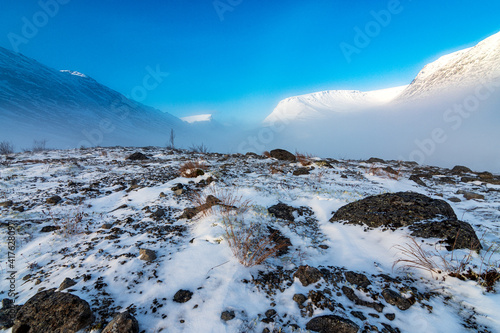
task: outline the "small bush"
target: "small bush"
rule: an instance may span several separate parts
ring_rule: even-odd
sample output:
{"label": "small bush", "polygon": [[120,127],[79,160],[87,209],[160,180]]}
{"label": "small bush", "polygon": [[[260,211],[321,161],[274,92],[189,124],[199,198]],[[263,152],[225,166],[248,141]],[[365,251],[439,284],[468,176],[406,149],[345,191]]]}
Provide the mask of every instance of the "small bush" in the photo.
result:
{"label": "small bush", "polygon": [[210,149],[202,143],[201,144],[195,145],[194,144],[188,149],[192,152],[197,153],[201,153],[206,154],[210,152]]}
{"label": "small bush", "polygon": [[0,143],[0,155],[5,155],[12,154],[14,151],[14,147],[12,143],[7,141],[3,141],[1,142]]}
{"label": "small bush", "polygon": [[35,153],[42,152],[47,150],[46,146],[47,140],[45,139],[41,140],[34,140],[31,151]]}
{"label": "small bush", "polygon": [[182,176],[188,178],[195,178],[199,176],[204,174],[203,170],[207,170],[208,168],[206,165],[200,162],[194,162],[190,161],[181,165],[179,170],[181,175]]}

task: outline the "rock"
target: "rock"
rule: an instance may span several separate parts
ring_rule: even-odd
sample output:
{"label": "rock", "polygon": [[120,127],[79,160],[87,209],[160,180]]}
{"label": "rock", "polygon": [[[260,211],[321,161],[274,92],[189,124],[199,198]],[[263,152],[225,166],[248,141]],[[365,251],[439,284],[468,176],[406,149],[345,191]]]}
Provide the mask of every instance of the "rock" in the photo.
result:
{"label": "rock", "polygon": [[126,311],[121,313],[120,313],[114,317],[112,321],[107,325],[101,333],[139,333],[139,326],[138,322],[134,316],[130,312]]}
{"label": "rock", "polygon": [[367,277],[365,275],[351,271],[348,271],[344,273],[346,280],[350,283],[362,288],[364,288],[368,287],[371,283]]}
{"label": "rock", "polygon": [[461,199],[460,199],[456,197],[452,197],[448,199],[448,201],[456,203],[461,202]]}
{"label": "rock", "polygon": [[396,317],[394,313],[387,313],[383,315],[387,318],[387,319],[391,321],[395,320],[395,316]]}
{"label": "rock", "polygon": [[480,172],[482,173],[477,173],[478,176],[481,180],[486,181],[494,179],[494,177],[492,173],[488,172]]}
{"label": "rock", "polygon": [[372,157],[365,162],[369,163],[385,163],[385,160],[378,158]]}
{"label": "rock", "polygon": [[307,297],[305,295],[301,294],[295,294],[293,297],[293,299],[297,304],[302,305],[307,299]]}
{"label": "rock", "polygon": [[374,309],[378,312],[382,312],[384,307],[384,305],[380,303],[371,302],[364,300],[363,300],[356,295],[354,290],[353,289],[346,286],[342,286],[342,291],[346,296],[346,297],[357,305],[359,305],[369,307]]}
{"label": "rock", "polygon": [[427,187],[427,185],[423,182],[419,176],[415,175],[411,175],[409,178],[409,180],[413,181],[419,185],[425,187]]}
{"label": "rock", "polygon": [[140,152],[134,152],[134,153],[130,155],[125,159],[135,161],[138,160],[145,160],[150,159],[147,156]]}
{"label": "rock", "polygon": [[21,307],[20,305],[15,305],[13,301],[13,300],[6,298],[2,300],[2,309],[0,309],[0,328],[1,330],[5,330],[13,326],[15,318]]}
{"label": "rock", "polygon": [[303,286],[307,286],[314,283],[318,282],[322,277],[321,273],[317,268],[306,265],[307,266],[300,266],[297,270],[293,275],[294,278],[298,278],[300,282],[301,282]]}
{"label": "rock", "polygon": [[109,223],[106,223],[102,225],[101,228],[104,229],[110,229],[114,226],[113,225]]}
{"label": "rock", "polygon": [[484,195],[478,194],[472,192],[460,190],[455,193],[457,194],[462,194],[466,200],[483,200],[485,199]]}
{"label": "rock", "polygon": [[339,209],[330,220],[330,222],[341,221],[345,221],[350,224],[365,225],[375,228],[380,226],[393,227],[397,228],[411,225],[416,222],[425,220],[449,218],[450,219],[456,219],[456,215],[451,207],[446,201],[439,199],[434,199],[418,193],[410,192],[397,192],[371,196],[361,200],[347,204]]}
{"label": "rock", "polygon": [[333,167],[328,161],[322,160],[317,161],[313,162],[318,166],[320,167],[333,168]]}
{"label": "rock", "polygon": [[323,316],[315,317],[306,324],[306,329],[309,330],[322,333],[356,333],[359,331],[359,327],[355,323],[348,319],[343,318],[339,316],[333,315],[325,315]]}
{"label": "rock", "polygon": [[20,212],[24,212],[25,211],[25,207],[23,206],[16,206],[18,207],[14,207],[13,210]]}
{"label": "rock", "polygon": [[179,219],[191,219],[197,215],[200,211],[198,207],[192,207],[190,208],[185,208]]}
{"label": "rock", "polygon": [[55,231],[60,229],[60,226],[45,226],[39,231],[45,233],[46,233]]}
{"label": "rock", "polygon": [[279,160],[286,161],[295,162],[296,160],[296,156],[293,154],[285,150],[281,149],[270,150],[270,156]]}
{"label": "rock", "polygon": [[408,300],[395,291],[394,291],[390,289],[384,289],[382,292],[382,296],[383,296],[387,303],[397,306],[400,310],[405,310],[409,309],[412,305]]}
{"label": "rock", "polygon": [[458,175],[466,173],[472,173],[472,170],[467,167],[458,165],[454,167],[453,167],[451,171],[454,174]]}
{"label": "rock", "polygon": [[158,221],[166,215],[165,210],[161,208],[159,208],[149,216],[153,219],[153,220]]}
{"label": "rock", "polygon": [[8,201],[0,202],[0,207],[9,207],[13,205],[13,201],[11,200],[6,200]]}
{"label": "rock", "polygon": [[60,285],[58,290],[61,291],[70,287],[76,285],[76,282],[73,280],[67,277],[66,277]]}
{"label": "rock", "polygon": [[294,169],[293,174],[295,176],[306,175],[310,174],[310,169],[308,168],[299,168],[295,170]]}
{"label": "rock", "polygon": [[269,238],[272,240],[275,245],[275,248],[277,248],[276,256],[282,256],[288,253],[289,251],[289,247],[292,246],[291,240],[287,237],[284,236],[279,230],[275,229],[272,228],[268,226],[267,228],[269,232],[270,236]]}
{"label": "rock", "polygon": [[358,311],[351,311],[351,315],[352,315],[357,318],[363,321],[365,321],[367,319],[362,312]]}
{"label": "rock", "polygon": [[469,223],[453,219],[450,219],[442,221],[433,221],[422,223],[418,223],[411,226],[408,228],[412,231],[411,235],[416,237],[429,238],[439,238],[445,240],[443,241],[449,245],[445,247],[450,251],[454,249],[465,249],[478,250],[482,248],[479,240],[473,228]]}
{"label": "rock", "polygon": [[54,205],[60,202],[63,199],[60,196],[56,195],[49,197],[46,201],[46,203]]}
{"label": "rock", "polygon": [[266,311],[265,314],[265,315],[267,318],[271,318],[275,317],[277,313],[276,310],[272,309],[270,309]]}
{"label": "rock", "polygon": [[283,203],[279,203],[275,205],[268,208],[268,212],[278,218],[290,221],[294,222],[295,218],[293,214],[293,213],[297,211],[297,209]]}
{"label": "rock", "polygon": [[235,318],[235,312],[231,310],[232,311],[225,311],[221,313],[221,320],[225,321],[229,321]]}
{"label": "rock", "polygon": [[173,300],[178,303],[183,303],[187,302],[192,298],[193,292],[192,292],[188,290],[184,290],[180,289],[182,290],[177,291],[175,295],[174,296]]}
{"label": "rock", "polygon": [[52,290],[43,291],[38,293],[27,301],[21,308],[18,313],[14,322],[12,333],[29,333],[33,332],[40,333],[57,333],[76,332],[87,327],[93,322],[94,318],[88,303],[76,296],[68,293],[59,292]]}
{"label": "rock", "polygon": [[171,191],[175,192],[176,191],[183,189],[184,189],[184,185],[181,183],[177,183],[176,185],[171,188]]}
{"label": "rock", "polygon": [[157,257],[155,251],[147,249],[140,249],[140,255],[139,259],[141,260],[148,261],[152,261],[156,259]]}

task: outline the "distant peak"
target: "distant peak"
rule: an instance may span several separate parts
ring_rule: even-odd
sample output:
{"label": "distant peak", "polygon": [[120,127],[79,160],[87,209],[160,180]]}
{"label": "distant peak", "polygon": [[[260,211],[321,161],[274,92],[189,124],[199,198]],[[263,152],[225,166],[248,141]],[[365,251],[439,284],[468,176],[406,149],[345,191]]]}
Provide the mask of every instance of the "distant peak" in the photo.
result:
{"label": "distant peak", "polygon": [[84,74],[77,71],[65,70],[60,70],[60,72],[65,73],[70,73],[68,74],[77,76],[81,77],[86,78],[88,77]]}
{"label": "distant peak", "polygon": [[183,117],[180,119],[188,123],[205,122],[213,121],[212,120],[212,114],[202,114],[198,115]]}

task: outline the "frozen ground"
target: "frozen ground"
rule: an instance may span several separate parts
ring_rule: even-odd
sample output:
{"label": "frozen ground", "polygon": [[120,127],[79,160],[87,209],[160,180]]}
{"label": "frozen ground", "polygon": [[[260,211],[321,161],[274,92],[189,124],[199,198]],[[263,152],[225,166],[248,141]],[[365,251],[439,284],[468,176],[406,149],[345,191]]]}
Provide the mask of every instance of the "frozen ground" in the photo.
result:
{"label": "frozen ground", "polygon": [[[448,170],[394,162],[338,161],[326,159],[333,168],[313,164],[309,174],[297,176],[292,174],[301,165],[253,155],[200,154],[156,148],[97,148],[14,154],[11,159],[2,158],[0,168],[0,203],[11,199],[12,205],[0,208],[1,267],[0,298],[6,298],[10,283],[2,277],[10,270],[7,266],[7,226],[15,226],[17,247],[15,261],[17,304],[23,304],[40,289],[57,288],[67,276],[77,282],[69,291],[87,301],[96,315],[96,322],[108,322],[114,313],[129,309],[134,313],[143,332],[288,332],[304,332],[308,321],[320,315],[335,314],[351,320],[366,331],[437,332],[500,332],[500,296],[498,291],[488,292],[478,283],[399,266],[393,269],[393,264],[401,255],[397,247],[408,242],[408,230],[367,230],[363,227],[329,222],[333,212],[346,204],[368,196],[389,192],[412,191],[449,201],[459,219],[471,223],[485,248],[480,254],[472,253],[471,267],[499,269],[500,209],[500,186],[478,180],[465,182]],[[291,241],[288,252],[254,267],[245,267],[234,257],[225,237],[222,215],[216,208],[211,214],[199,214],[191,219],[179,218],[185,208],[194,206],[192,198],[196,192],[202,195],[228,193],[251,202],[243,223],[252,223],[257,236],[269,226]],[[382,289],[389,287],[416,301],[409,309],[403,311],[379,298],[384,307],[380,313],[347,297],[342,287],[353,288],[358,299],[370,301],[377,298]],[[271,216],[266,209],[281,202],[294,207],[308,207],[307,213],[291,222]],[[319,268],[323,273],[322,280],[306,287],[292,275],[301,264]],[[188,161],[202,161],[207,167],[204,174],[193,179],[179,175],[179,166]],[[372,283],[368,289],[360,289],[346,282],[343,274],[348,271],[365,274]],[[186,303],[173,302],[174,294],[181,289],[192,291],[192,298]],[[424,250],[435,250],[451,259],[445,249],[435,245],[435,240],[421,240]],[[157,258],[151,262],[139,259],[140,248],[156,251]],[[129,161],[124,158],[138,150],[151,158],[144,161]],[[462,190],[484,195],[484,200],[466,200],[457,190]],[[432,175],[423,179],[425,187],[408,179],[417,172]],[[295,294],[308,295],[309,299],[301,306],[293,299]],[[220,319],[223,311],[234,311],[235,318],[227,321]],[[381,172],[387,165],[400,172],[396,177]],[[49,204],[45,201],[56,194],[63,200],[56,204]],[[453,253],[457,259],[468,255],[470,251],[460,250]],[[51,232],[41,232],[42,227],[57,226],[62,228]],[[171,191],[179,182],[184,185],[183,191]],[[494,249],[484,256],[491,245]]]}

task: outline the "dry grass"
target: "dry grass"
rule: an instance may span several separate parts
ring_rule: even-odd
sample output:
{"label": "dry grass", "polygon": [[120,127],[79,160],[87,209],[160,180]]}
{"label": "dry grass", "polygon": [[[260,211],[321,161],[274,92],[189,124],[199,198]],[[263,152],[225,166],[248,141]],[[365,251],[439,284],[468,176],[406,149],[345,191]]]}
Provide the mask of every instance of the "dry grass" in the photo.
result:
{"label": "dry grass", "polygon": [[251,201],[245,199],[235,191],[228,189],[214,187],[210,187],[206,192],[195,192],[190,195],[189,199],[194,206],[200,208],[200,214],[204,217],[215,214],[215,210],[220,211],[222,215],[228,214],[230,212],[236,210],[241,214],[247,212],[251,205]]}
{"label": "dry grass", "polygon": [[313,162],[312,157],[313,159],[313,156],[309,154],[301,154],[303,153],[296,152],[295,157],[296,155],[296,160],[303,166],[310,166]]}
{"label": "dry grass", "polygon": [[268,158],[271,158],[271,155],[269,151],[264,151],[262,155]]}
{"label": "dry grass", "polygon": [[386,168],[378,167],[374,164],[372,164],[366,171],[367,174],[373,176],[378,176],[383,178],[395,180],[399,180],[402,176],[401,166],[396,170],[395,170],[389,166],[385,167]]}
{"label": "dry grass", "polygon": [[245,225],[244,221],[239,219],[237,215],[232,215],[228,214],[223,217],[223,222],[225,229],[225,235],[224,235],[233,254],[242,265],[249,267],[262,264],[263,262],[272,257],[275,257],[280,250],[288,246],[289,244],[282,242],[275,243],[273,240],[276,233],[268,235],[262,233],[256,225]]}
{"label": "dry grass", "polygon": [[[451,253],[443,254],[436,250],[430,251],[424,250],[420,244],[412,237],[407,237],[411,240],[407,244],[395,246],[403,257],[396,260],[393,265],[393,268],[400,264],[404,267],[416,268],[430,272],[433,277],[436,274],[443,274],[463,280],[471,280],[476,281],[488,291],[494,291],[494,286],[496,282],[500,280],[500,276],[499,267],[495,264],[491,264],[492,255],[498,250],[499,245],[491,246],[481,255],[481,264],[478,273],[472,270],[473,253],[478,251],[472,246],[467,254],[457,257],[453,246]],[[435,257],[438,261],[434,260]],[[485,271],[482,270],[486,267]]]}
{"label": "dry grass", "polygon": [[198,170],[206,170],[209,168],[204,163],[200,162],[196,162],[188,161],[180,166],[179,173],[180,171],[181,176],[188,178],[195,178],[201,174],[202,173]]}

